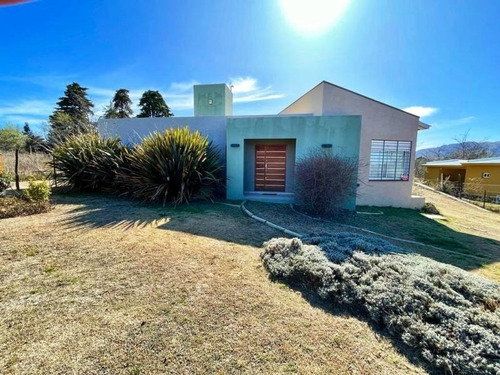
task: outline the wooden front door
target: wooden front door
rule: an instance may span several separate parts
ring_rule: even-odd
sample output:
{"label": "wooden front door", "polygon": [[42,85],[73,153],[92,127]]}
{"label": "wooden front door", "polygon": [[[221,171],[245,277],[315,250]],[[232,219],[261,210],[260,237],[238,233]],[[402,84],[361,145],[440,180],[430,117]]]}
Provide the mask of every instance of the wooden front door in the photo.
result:
{"label": "wooden front door", "polygon": [[286,181],[286,144],[274,145],[269,145],[255,145],[255,191],[285,191]]}

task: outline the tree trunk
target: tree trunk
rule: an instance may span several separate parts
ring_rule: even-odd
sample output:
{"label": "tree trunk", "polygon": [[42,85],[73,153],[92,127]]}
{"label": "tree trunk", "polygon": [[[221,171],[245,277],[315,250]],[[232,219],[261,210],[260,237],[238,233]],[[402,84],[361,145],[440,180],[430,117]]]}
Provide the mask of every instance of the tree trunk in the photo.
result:
{"label": "tree trunk", "polygon": [[19,165],[19,149],[16,149],[15,152],[15,176],[16,188],[19,192],[20,188],[19,175],[18,171]]}

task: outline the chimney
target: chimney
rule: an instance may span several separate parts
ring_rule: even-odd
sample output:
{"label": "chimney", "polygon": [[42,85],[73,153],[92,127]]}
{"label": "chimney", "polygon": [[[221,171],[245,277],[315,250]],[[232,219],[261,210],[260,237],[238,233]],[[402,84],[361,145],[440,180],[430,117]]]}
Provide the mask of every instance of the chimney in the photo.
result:
{"label": "chimney", "polygon": [[193,86],[194,96],[194,116],[231,116],[233,107],[233,95],[231,89],[226,84],[222,83],[223,84],[209,84],[195,85]]}

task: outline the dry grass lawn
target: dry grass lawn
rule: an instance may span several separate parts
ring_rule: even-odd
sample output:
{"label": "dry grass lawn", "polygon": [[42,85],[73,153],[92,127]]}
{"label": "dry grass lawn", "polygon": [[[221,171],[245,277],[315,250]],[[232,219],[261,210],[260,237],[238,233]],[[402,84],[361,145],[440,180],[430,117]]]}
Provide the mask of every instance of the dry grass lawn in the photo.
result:
{"label": "dry grass lawn", "polygon": [[338,311],[331,310],[283,284],[271,282],[259,259],[260,246],[263,241],[280,234],[242,215],[238,208],[221,205],[195,204],[177,209],[143,205],[124,200],[99,196],[55,196],[58,205],[48,213],[27,217],[0,220],[0,374],[50,374],[83,373],[87,374],[224,373],[276,373],[397,374],[426,373],[410,351],[402,354],[397,346],[364,322]]}
{"label": "dry grass lawn", "polygon": [[[19,159],[19,174],[21,180],[27,180],[31,178],[36,179],[45,178],[50,173],[50,169],[46,164],[51,160],[50,155],[43,153],[33,153],[21,152]],[[2,155],[4,171],[13,174],[15,169],[15,152],[11,151],[0,151]]]}
{"label": "dry grass lawn", "polygon": [[466,235],[466,240],[471,241],[469,246],[474,255],[482,256],[484,260],[479,268],[472,269],[473,271],[500,283],[500,214],[492,211],[479,210],[447,197],[422,188],[417,188],[416,193],[426,197],[426,201],[434,203],[447,220],[439,223],[457,233],[461,233]]}

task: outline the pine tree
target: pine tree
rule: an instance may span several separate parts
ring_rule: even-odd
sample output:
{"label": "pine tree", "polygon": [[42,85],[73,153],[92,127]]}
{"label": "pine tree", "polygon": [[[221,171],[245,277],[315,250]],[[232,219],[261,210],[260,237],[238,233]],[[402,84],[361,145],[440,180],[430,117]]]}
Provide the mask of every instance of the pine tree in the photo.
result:
{"label": "pine tree", "polygon": [[137,117],[147,118],[145,117],[169,117],[173,116],[173,114],[161,95],[158,91],[149,90],[144,92],[140,100],[139,106],[141,110]]}
{"label": "pine tree", "polygon": [[129,90],[125,89],[120,89],[116,91],[116,92],[111,103],[106,109],[104,117],[107,118],[129,118],[133,113],[131,106],[132,102],[129,96]]}
{"label": "pine tree", "polygon": [[88,132],[93,130],[94,125],[90,120],[90,115],[92,117],[94,104],[87,98],[87,88],[82,87],[77,83],[73,82],[67,86],[63,97],[59,98],[55,111],[49,118],[50,127],[49,136],[49,140],[52,145],[65,139],[68,135]]}
{"label": "pine tree", "polygon": [[23,128],[23,133],[26,137],[25,150],[31,152],[35,152],[46,151],[46,145],[47,147],[45,140],[40,136],[33,133],[28,123],[26,122]]}

